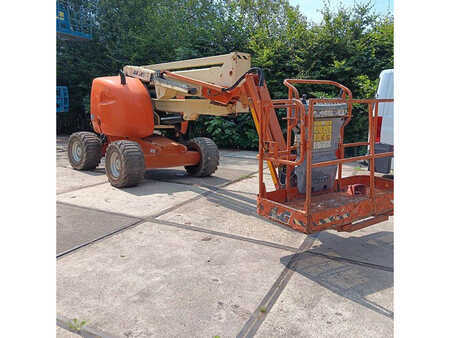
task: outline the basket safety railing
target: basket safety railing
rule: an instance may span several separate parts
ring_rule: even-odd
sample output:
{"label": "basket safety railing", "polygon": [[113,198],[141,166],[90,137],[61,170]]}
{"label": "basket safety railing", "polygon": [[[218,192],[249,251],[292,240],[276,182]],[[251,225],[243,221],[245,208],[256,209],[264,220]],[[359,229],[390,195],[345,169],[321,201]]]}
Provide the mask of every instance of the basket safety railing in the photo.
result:
{"label": "basket safety railing", "polygon": [[[336,82],[320,80],[287,79],[283,82],[289,89],[289,98],[282,100],[271,100],[271,108],[287,108],[287,116],[286,144],[284,149],[280,149],[280,144],[271,140],[267,134],[269,120],[266,108],[261,110],[264,114],[261,119],[261,135],[262,143],[260,149],[260,161],[266,160],[272,162],[275,166],[286,165],[286,190],[290,189],[290,176],[294,168],[306,160],[306,186],[304,208],[304,214],[309,215],[311,210],[312,184],[312,169],[322,167],[334,165],[338,165],[338,177],[336,181],[335,191],[340,191],[342,180],[342,164],[355,161],[370,160],[370,175],[369,196],[374,202],[375,198],[375,186],[374,163],[376,158],[392,157],[394,152],[387,152],[375,154],[375,136],[377,132],[378,104],[385,102],[393,102],[393,99],[353,99],[351,91],[344,86]],[[347,104],[347,115],[343,116],[345,120],[340,129],[340,135],[336,160],[312,163],[314,124],[314,104]],[[343,144],[345,126],[350,122],[352,115],[352,108],[354,104],[364,104],[368,105],[369,125],[369,141]],[[307,114],[304,104],[299,99],[299,93],[293,84],[309,84],[332,85],[340,89],[342,94],[340,99],[309,99]],[[344,148],[369,145],[369,155],[344,158]],[[291,145],[291,136],[292,130],[300,121],[300,144]],[[299,149],[300,153],[291,154],[292,151]],[[260,193],[264,194],[265,191],[260,189]]]}

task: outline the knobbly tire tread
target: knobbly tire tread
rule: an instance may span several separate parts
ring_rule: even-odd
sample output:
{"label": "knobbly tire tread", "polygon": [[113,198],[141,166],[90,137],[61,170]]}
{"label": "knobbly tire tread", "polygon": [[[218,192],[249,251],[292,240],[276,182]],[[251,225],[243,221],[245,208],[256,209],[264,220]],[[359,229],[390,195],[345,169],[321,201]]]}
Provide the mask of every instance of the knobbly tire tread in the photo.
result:
{"label": "knobbly tire tread", "polygon": [[[68,149],[68,155],[69,161],[72,167],[77,170],[90,170],[96,168],[100,162],[102,156],[101,151],[102,143],[99,137],[95,133],[91,132],[77,132],[72,134],[69,138]],[[71,155],[72,145],[73,141],[77,139],[79,140],[83,149],[83,154],[80,162],[75,162]]]}
{"label": "knobbly tire tread", "polygon": [[[126,140],[120,140],[110,143],[108,146],[105,157],[105,167],[107,176],[111,185],[118,188],[137,186],[144,177],[145,169],[145,161],[143,152],[138,143]],[[122,161],[120,173],[118,179],[114,179],[110,174],[109,167],[110,166],[109,161],[111,154],[115,151],[119,152]]]}
{"label": "knobbly tire tread", "polygon": [[194,166],[184,166],[188,174],[195,177],[202,177],[209,176],[215,172],[218,166],[219,162],[219,151],[217,146],[214,141],[208,138],[204,137],[197,137],[188,141],[186,145],[189,150],[193,150],[199,152],[201,156],[200,163]]}

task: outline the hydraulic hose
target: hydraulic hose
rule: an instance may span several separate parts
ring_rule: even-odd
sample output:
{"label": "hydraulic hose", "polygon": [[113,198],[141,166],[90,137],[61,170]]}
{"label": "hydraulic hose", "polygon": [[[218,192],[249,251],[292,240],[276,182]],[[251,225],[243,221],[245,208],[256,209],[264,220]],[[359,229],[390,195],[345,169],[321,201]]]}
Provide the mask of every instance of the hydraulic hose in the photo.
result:
{"label": "hydraulic hose", "polygon": [[251,68],[246,72],[231,86],[227,88],[223,88],[222,91],[229,91],[237,87],[241,81],[246,77],[244,76],[251,73],[255,73],[258,74],[259,78],[258,85],[260,87],[264,85],[264,74],[262,68],[256,67],[252,67],[254,68]]}

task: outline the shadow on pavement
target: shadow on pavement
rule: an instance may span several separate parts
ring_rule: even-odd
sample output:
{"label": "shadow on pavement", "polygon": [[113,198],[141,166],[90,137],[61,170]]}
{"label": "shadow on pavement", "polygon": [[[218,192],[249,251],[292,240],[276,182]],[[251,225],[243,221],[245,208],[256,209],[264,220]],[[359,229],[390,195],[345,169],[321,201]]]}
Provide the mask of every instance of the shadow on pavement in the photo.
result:
{"label": "shadow on pavement", "polygon": [[[371,300],[369,296],[383,290],[391,288],[393,284],[392,268],[393,264],[393,231],[381,231],[361,236],[342,235],[331,231],[323,231],[312,235],[319,245],[311,249],[312,244],[305,248],[306,252],[281,257],[280,262],[286,266],[293,256],[295,258],[294,271],[337,294],[389,318],[393,319],[394,312]],[[290,228],[257,215],[256,210],[256,197],[243,196],[227,190],[217,189],[216,193],[212,193],[205,196],[208,201],[245,215],[250,215],[264,220],[285,230],[298,232]],[[382,262],[380,269],[376,269],[376,265],[370,262],[372,256],[376,256],[378,260]],[[334,260],[323,255],[334,256],[345,260]],[[350,264],[346,259],[354,262]]]}
{"label": "shadow on pavement", "polygon": [[393,255],[394,233],[390,231],[380,231],[362,236],[354,236],[347,233],[340,235],[333,231],[321,231],[318,240],[322,243],[314,249],[315,251],[342,257],[353,257],[359,261],[368,261],[368,257],[370,257],[370,253],[376,253],[377,257],[377,264],[385,266],[393,270]]}
{"label": "shadow on pavement", "polygon": [[[145,172],[144,179],[138,186],[127,188],[122,188],[119,190],[138,196],[142,196],[165,193],[169,195],[176,192],[190,191],[199,194],[206,194],[207,192],[218,191],[221,193],[226,190],[219,189],[220,187],[246,177],[252,172],[225,168],[219,168],[216,173],[208,177],[194,177],[187,175],[185,170],[179,169],[150,169]],[[104,168],[97,168],[95,173],[104,171]],[[256,204],[256,200],[248,200],[251,201]]]}
{"label": "shadow on pavement", "polygon": [[217,187],[228,183],[232,181],[231,179],[221,177],[217,176],[217,173],[211,176],[207,177],[195,177],[189,176],[185,170],[181,169],[150,169],[145,172],[144,178],[150,180],[158,180],[191,185],[208,186]]}
{"label": "shadow on pavement", "polygon": [[252,216],[258,219],[266,222],[290,232],[297,232],[297,231],[276,222],[263,217],[257,214],[257,205],[256,196],[244,196],[240,194],[227,190],[221,189],[216,189],[214,193],[208,194],[204,197],[210,202],[221,206],[228,209],[248,216]]}
{"label": "shadow on pavement", "polygon": [[[81,173],[92,176],[98,176],[105,175],[105,180],[109,179],[106,177],[106,170],[103,168],[97,168],[92,170],[88,170],[78,171]],[[71,167],[68,168],[72,169]],[[73,170],[75,170],[74,168]]]}
{"label": "shadow on pavement", "polygon": [[[324,254],[322,250],[318,250],[322,246],[326,246],[328,242],[333,242],[333,256],[340,256],[339,252],[339,248],[352,247],[356,245],[365,245],[377,240],[377,238],[382,238],[385,244],[389,236],[393,241],[393,234],[390,232],[383,231],[360,237],[353,237],[347,238],[338,236],[328,232],[321,232],[319,237],[323,245],[305,252],[281,257],[280,262],[295,272],[315,282],[338,295],[344,297],[384,316],[393,319],[394,313],[390,310],[372,300],[367,297],[389,288],[393,287],[393,273],[362,265],[347,262],[340,260],[334,260],[314,253]],[[295,261],[289,265],[288,264],[292,258]],[[392,249],[390,253],[392,260]]]}

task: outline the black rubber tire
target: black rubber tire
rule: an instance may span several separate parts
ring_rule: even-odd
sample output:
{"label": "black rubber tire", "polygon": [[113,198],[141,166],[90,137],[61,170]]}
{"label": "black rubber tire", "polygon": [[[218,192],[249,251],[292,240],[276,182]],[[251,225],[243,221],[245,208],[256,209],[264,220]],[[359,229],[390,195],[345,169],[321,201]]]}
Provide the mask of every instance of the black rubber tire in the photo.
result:
{"label": "black rubber tire", "polygon": [[[71,135],[69,139],[68,148],[68,155],[69,161],[72,167],[77,170],[88,170],[95,169],[98,165],[100,161],[102,156],[101,151],[102,143],[99,137],[95,133],[89,132],[76,132]],[[75,143],[79,144],[81,152],[78,162],[73,152],[73,147]]]}
{"label": "black rubber tire", "polygon": [[198,151],[201,157],[199,164],[194,166],[184,166],[188,174],[195,177],[202,177],[209,176],[216,171],[219,163],[219,151],[217,146],[214,141],[208,138],[204,137],[198,137],[192,139],[188,141],[186,145],[189,150]]}
{"label": "black rubber tire", "polygon": [[[106,151],[105,160],[105,167],[107,176],[109,181],[112,186],[119,188],[136,186],[143,179],[145,171],[145,161],[143,152],[138,143],[126,140],[120,140],[110,143]],[[121,164],[116,177],[113,173],[111,158],[114,153],[118,153],[117,157]]]}

